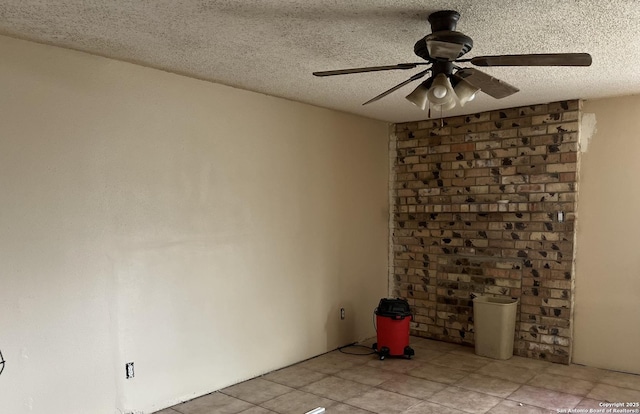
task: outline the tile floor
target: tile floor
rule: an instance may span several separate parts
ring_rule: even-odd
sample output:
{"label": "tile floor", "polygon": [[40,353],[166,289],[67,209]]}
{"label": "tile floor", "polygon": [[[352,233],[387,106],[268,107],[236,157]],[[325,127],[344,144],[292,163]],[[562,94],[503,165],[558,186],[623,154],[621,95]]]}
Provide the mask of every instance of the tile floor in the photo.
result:
{"label": "tile floor", "polygon": [[[640,376],[609,371],[576,365],[569,366],[517,357],[502,362],[477,356],[472,348],[441,342],[412,337],[411,344],[416,353],[413,359],[388,359],[381,361],[375,355],[355,356],[335,351],[227,388],[158,412],[157,414],[265,414],[270,413],[303,414],[317,407],[325,407],[327,414],[341,413],[362,414],[371,413],[402,414],[527,413],[589,412],[589,409],[601,409],[599,402],[640,402]],[[345,352],[367,352],[362,348],[346,348]],[[373,340],[363,343],[369,347]]]}

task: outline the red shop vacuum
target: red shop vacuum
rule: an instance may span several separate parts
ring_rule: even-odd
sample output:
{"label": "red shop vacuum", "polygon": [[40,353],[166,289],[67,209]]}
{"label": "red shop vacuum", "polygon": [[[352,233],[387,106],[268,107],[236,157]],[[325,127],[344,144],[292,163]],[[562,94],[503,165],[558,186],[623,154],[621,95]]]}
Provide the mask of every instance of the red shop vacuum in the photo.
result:
{"label": "red shop vacuum", "polygon": [[377,335],[377,342],[371,346],[378,353],[380,360],[384,360],[388,356],[402,356],[410,359],[415,353],[413,349],[409,346],[409,333],[412,316],[409,305],[406,299],[390,299],[384,298],[380,300],[378,307],[374,311],[375,315]]}

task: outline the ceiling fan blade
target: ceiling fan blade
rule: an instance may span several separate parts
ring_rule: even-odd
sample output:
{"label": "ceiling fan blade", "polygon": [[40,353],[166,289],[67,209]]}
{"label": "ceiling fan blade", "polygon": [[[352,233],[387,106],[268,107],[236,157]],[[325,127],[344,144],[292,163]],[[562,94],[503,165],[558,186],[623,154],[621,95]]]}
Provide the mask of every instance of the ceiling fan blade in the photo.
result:
{"label": "ceiling fan blade", "polygon": [[468,61],[477,66],[590,66],[593,61],[589,53],[559,53],[557,54],[533,54],[511,55],[482,56],[474,57]]}
{"label": "ceiling fan blade", "polygon": [[412,77],[401,83],[387,90],[373,98],[363,104],[363,106],[376,101],[399,89],[404,86],[425,76],[431,69],[429,68],[412,76]]}
{"label": "ceiling fan blade", "polygon": [[419,62],[417,63],[403,63],[394,65],[380,66],[370,67],[356,68],[336,70],[313,72],[313,75],[319,77],[349,74],[370,72],[392,70],[403,70],[412,69],[420,65],[425,65],[430,63],[428,62]]}
{"label": "ceiling fan blade", "polygon": [[483,92],[497,99],[505,98],[519,91],[519,89],[503,81],[474,68],[465,68],[456,72],[456,74],[472,85],[478,88]]}

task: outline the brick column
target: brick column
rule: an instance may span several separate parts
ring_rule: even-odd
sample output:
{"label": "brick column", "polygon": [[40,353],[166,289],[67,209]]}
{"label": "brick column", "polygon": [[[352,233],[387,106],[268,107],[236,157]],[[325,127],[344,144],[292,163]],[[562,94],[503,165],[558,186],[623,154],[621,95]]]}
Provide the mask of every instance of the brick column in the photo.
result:
{"label": "brick column", "polygon": [[[518,355],[564,363],[569,363],[571,348],[572,293],[574,249],[574,214],[576,207],[579,103],[575,100],[501,110],[470,115],[396,125],[394,171],[392,178],[392,295],[407,298],[413,307],[416,317],[411,330],[415,335],[470,345],[474,343],[472,297],[479,294],[520,298],[514,353]],[[558,212],[564,212],[564,222],[558,222]]]}

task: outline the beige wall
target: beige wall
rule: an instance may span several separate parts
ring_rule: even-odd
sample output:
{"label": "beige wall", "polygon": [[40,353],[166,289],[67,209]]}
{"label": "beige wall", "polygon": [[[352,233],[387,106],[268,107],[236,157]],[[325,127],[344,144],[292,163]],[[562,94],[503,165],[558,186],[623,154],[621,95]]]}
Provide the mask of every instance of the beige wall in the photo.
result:
{"label": "beige wall", "polygon": [[[388,175],[387,124],[71,51],[0,37],[0,264],[0,348],[8,362],[0,381],[0,413],[80,413],[149,412],[373,335],[371,312],[387,289]],[[124,363],[135,361],[136,378],[124,381]],[[347,320],[339,321],[339,307],[346,307]]]}
{"label": "beige wall", "polygon": [[[640,152],[640,95],[584,102],[583,111],[583,125],[581,141],[588,140],[587,152],[582,153],[579,190],[576,268],[575,321],[573,362],[598,367],[640,374],[640,359],[637,354],[640,347],[640,257],[637,238],[640,233],[640,216],[637,209],[640,204],[640,189],[638,182],[640,175],[640,164],[637,159]],[[596,132],[591,136],[589,131],[595,117]]]}

